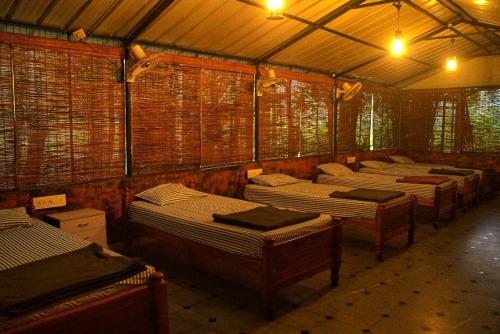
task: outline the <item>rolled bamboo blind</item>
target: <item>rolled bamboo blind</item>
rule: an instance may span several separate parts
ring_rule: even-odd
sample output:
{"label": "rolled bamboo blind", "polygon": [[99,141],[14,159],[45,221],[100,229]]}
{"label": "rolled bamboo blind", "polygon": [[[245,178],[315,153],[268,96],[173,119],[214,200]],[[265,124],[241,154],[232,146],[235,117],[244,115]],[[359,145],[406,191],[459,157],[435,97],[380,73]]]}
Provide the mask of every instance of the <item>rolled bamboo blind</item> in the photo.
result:
{"label": "rolled bamboo blind", "polygon": [[328,78],[305,74],[282,71],[276,71],[276,76],[283,80],[272,88],[266,89],[259,101],[259,142],[259,160],[265,160],[313,155],[328,154],[332,152],[331,148],[333,121],[333,111],[332,96],[333,80]]}
{"label": "rolled bamboo blind", "polygon": [[123,86],[121,78],[121,49],[100,46],[96,46],[24,36],[1,34],[0,39],[10,42],[14,76],[11,78],[15,89],[15,145],[17,188],[28,189],[51,184],[80,182],[115,177],[124,175],[124,143]]}
{"label": "rolled bamboo blind", "polygon": [[253,157],[253,121],[254,117],[253,92],[254,68],[250,66],[190,57],[166,54],[160,57],[158,65],[137,79],[132,86],[132,134],[133,172],[139,175],[159,173],[166,171],[223,165],[251,161]]}
{"label": "rolled bamboo blind", "polygon": [[13,88],[12,83],[11,50],[8,44],[0,42],[0,190],[7,190],[15,188],[15,145],[14,116],[12,90]]}

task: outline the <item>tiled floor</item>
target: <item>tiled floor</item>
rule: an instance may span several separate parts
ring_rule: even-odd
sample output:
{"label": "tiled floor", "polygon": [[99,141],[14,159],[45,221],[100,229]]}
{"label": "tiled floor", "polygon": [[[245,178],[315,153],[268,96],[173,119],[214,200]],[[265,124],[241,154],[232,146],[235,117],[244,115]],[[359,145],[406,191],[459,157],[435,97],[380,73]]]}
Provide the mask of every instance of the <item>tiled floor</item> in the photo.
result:
{"label": "tiled floor", "polygon": [[283,290],[279,295],[279,302],[276,320],[270,323],[259,315],[259,294],[255,291],[203,273],[174,265],[161,256],[161,246],[154,243],[146,243],[135,247],[135,253],[168,275],[168,302],[171,333],[384,333],[500,333],[500,195],[495,200],[484,202],[478,207],[465,212],[460,212],[456,220],[445,224],[436,232],[429,223],[418,224],[414,246],[407,247],[403,236],[386,244],[386,261],[380,263],[375,260],[371,236],[345,228],[340,285],[334,289],[329,288],[329,273],[325,272]]}

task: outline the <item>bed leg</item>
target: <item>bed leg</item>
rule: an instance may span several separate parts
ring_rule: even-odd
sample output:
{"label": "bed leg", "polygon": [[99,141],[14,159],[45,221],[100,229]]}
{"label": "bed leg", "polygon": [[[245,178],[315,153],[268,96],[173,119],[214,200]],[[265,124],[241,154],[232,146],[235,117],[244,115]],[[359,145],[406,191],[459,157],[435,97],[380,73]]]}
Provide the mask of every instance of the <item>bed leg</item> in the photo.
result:
{"label": "bed leg", "polygon": [[262,308],[263,314],[266,319],[271,321],[274,320],[274,293],[275,295],[273,280],[272,269],[273,265],[272,254],[273,241],[269,239],[265,239],[264,244],[262,258],[262,267],[261,282],[262,286],[261,288]]}
{"label": "bed leg", "polygon": [[376,257],[379,261],[383,261],[384,234],[383,236],[384,230],[384,225],[383,227],[385,209],[385,205],[380,205],[377,211],[376,224],[375,239],[375,243]]}
{"label": "bed leg", "polygon": [[455,181],[453,184],[452,205],[452,209],[450,213],[451,219],[455,219],[456,215],[457,205],[457,184]]}
{"label": "bed leg", "polygon": [[163,278],[163,274],[159,272],[152,273],[151,280],[154,307],[156,326],[156,334],[167,334],[169,326],[168,321],[167,298],[167,293],[166,282]]}
{"label": "bed leg", "polygon": [[341,260],[341,254],[342,250],[341,246],[342,240],[342,220],[339,218],[333,218],[332,216],[333,220],[334,227],[332,230],[334,243],[332,246],[332,250],[333,254],[332,255],[333,261],[330,274],[331,286],[334,287],[338,286],[339,278],[340,274]]}
{"label": "bed leg", "polygon": [[408,244],[412,245],[414,242],[414,237],[416,225],[416,196],[412,195],[412,200],[411,207],[409,215],[409,225],[408,240]]}

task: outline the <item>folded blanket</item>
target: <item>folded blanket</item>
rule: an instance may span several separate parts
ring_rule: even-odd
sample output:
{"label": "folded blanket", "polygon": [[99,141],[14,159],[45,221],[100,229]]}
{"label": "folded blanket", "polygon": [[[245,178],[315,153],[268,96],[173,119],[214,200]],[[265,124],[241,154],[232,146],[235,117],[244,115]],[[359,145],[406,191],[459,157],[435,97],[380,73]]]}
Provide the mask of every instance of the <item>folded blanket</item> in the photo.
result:
{"label": "folded blanket", "polygon": [[422,175],[418,176],[407,176],[403,178],[395,180],[397,181],[395,182],[405,183],[424,184],[439,185],[446,182],[450,181],[450,178],[443,176],[435,176]]}
{"label": "folded blanket", "polygon": [[474,171],[469,169],[456,169],[436,168],[432,168],[429,172],[429,174],[434,174],[449,175],[468,176],[466,175],[474,174]]}
{"label": "folded blanket", "polygon": [[132,276],[144,270],[145,266],[140,261],[122,256],[111,256],[103,253],[102,248],[96,244],[91,245],[75,251],[29,263],[5,270],[0,271],[0,313],[11,316],[27,312],[50,304],[57,301],[107,286]]}
{"label": "folded blanket", "polygon": [[393,191],[374,189],[359,188],[353,190],[344,192],[336,191],[330,194],[330,197],[336,198],[340,198],[360,200],[378,202],[385,202],[392,199],[406,195],[404,192],[397,191]]}
{"label": "folded blanket", "polygon": [[266,231],[299,223],[319,217],[319,213],[306,213],[284,209],[280,209],[270,206],[259,207],[245,211],[225,215],[214,213],[213,217],[216,222],[248,228]]}

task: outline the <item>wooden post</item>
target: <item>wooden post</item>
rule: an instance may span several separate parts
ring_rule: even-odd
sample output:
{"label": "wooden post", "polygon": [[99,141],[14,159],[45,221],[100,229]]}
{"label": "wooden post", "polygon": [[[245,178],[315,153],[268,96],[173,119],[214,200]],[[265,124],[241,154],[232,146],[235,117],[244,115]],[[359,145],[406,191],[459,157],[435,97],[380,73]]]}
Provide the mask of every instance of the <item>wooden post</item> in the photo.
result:
{"label": "wooden post", "polygon": [[330,278],[331,282],[331,286],[334,287],[338,285],[340,273],[341,262],[341,258],[342,246],[341,248],[342,240],[342,218],[336,218],[332,217],[333,221],[333,227],[332,231],[333,235],[332,256],[333,261],[332,264]]}
{"label": "wooden post", "polygon": [[269,239],[265,239],[264,242],[262,256],[262,263],[261,286],[261,291],[263,307],[263,313],[264,317],[268,320],[274,320],[274,298],[275,290],[272,271],[273,265],[272,256],[273,240]]}
{"label": "wooden post", "polygon": [[441,195],[442,197],[441,187],[437,186],[435,192],[434,203],[433,218],[433,222],[432,222],[434,229],[438,229],[439,225],[438,220],[439,222],[440,217],[441,207]]}
{"label": "wooden post", "polygon": [[379,261],[383,261],[383,252],[384,242],[383,233],[384,228],[383,224],[384,220],[384,216],[386,207],[384,204],[381,204],[377,210],[376,222],[375,241],[376,256]]}
{"label": "wooden post", "polygon": [[150,282],[152,289],[153,298],[152,299],[154,304],[153,309],[155,314],[156,324],[156,333],[161,334],[168,334],[169,329],[167,301],[167,288],[166,281],[163,279],[164,277],[163,273],[159,272],[155,272],[151,275]]}
{"label": "wooden post", "polygon": [[411,209],[409,215],[409,225],[408,242],[410,245],[414,243],[414,237],[416,225],[416,195],[411,195]]}

